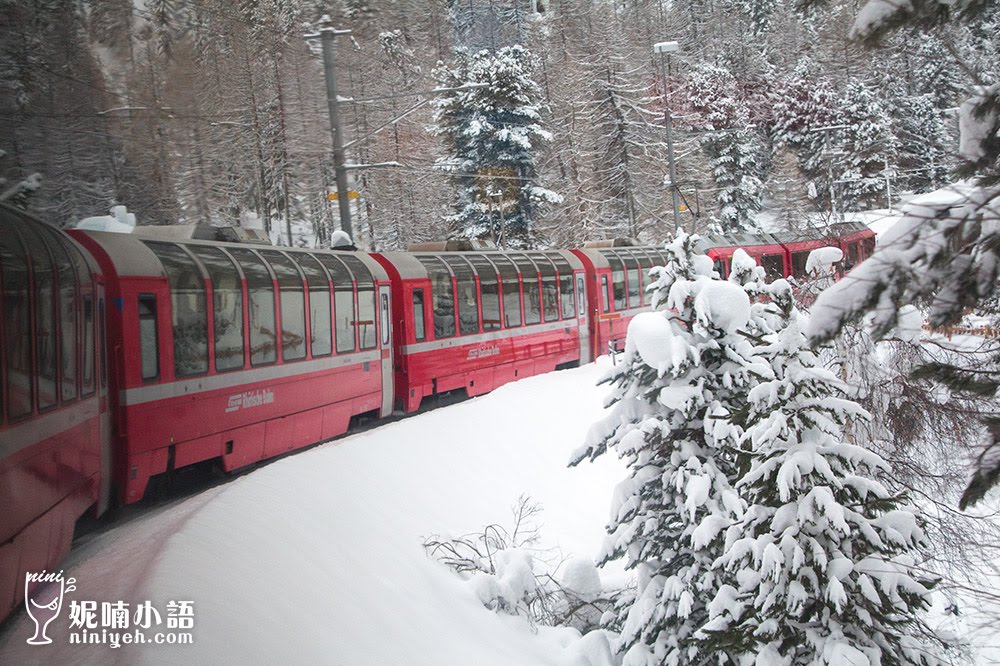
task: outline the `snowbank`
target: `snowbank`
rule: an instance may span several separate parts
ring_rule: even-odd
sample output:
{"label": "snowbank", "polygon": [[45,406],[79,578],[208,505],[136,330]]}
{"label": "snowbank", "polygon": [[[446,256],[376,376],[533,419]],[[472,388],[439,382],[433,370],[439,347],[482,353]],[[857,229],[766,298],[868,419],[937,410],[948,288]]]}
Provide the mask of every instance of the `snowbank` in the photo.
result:
{"label": "snowbank", "polygon": [[[483,608],[473,589],[423,552],[422,539],[430,534],[457,535],[481,529],[487,522],[510,524],[509,508],[523,492],[542,504],[541,546],[558,546],[565,556],[593,558],[602,542],[613,487],[625,474],[613,456],[570,470],[565,464],[599,414],[606,389],[594,384],[605,368],[593,365],[523,380],[486,396],[379,427],[276,462],[198,496],[104,533],[73,552],[65,570],[79,581],[71,599],[136,603],[149,598],[160,609],[170,600],[193,600],[195,613],[193,646],[84,646],[67,644],[67,610],[49,628],[55,643],[43,649],[47,663],[287,663],[446,665],[530,665],[595,666],[606,663],[607,646],[598,635],[580,640],[573,630],[543,628],[534,634],[523,619],[499,616]],[[26,645],[31,620],[21,614],[0,637],[0,663],[31,663],[42,648]],[[583,593],[593,594],[594,578],[578,563],[564,573]]]}

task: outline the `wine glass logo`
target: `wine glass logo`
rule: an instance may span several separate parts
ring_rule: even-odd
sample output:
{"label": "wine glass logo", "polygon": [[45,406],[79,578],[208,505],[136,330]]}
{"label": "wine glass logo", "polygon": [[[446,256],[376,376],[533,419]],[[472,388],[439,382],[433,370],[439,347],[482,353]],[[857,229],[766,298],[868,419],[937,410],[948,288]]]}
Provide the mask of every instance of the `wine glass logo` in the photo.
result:
{"label": "wine glass logo", "polygon": [[[31,645],[45,645],[53,642],[46,634],[47,627],[60,613],[65,592],[75,590],[74,579],[70,579],[70,587],[67,591],[67,582],[64,578],[61,571],[57,573],[27,573],[25,580],[25,606],[28,614],[35,624],[35,634],[26,641]],[[32,594],[30,588],[33,582],[42,584]]]}

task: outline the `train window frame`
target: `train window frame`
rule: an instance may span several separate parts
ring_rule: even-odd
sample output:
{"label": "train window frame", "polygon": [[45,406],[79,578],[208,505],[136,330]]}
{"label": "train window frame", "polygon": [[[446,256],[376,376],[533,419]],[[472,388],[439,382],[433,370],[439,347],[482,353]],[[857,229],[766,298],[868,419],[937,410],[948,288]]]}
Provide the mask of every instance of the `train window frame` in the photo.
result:
{"label": "train window frame", "polygon": [[[247,335],[245,329],[246,295],[243,287],[245,278],[242,270],[237,261],[221,247],[205,245],[191,245],[190,249],[200,263],[209,280],[212,289],[213,357],[213,370],[218,373],[231,372],[245,368],[246,344]],[[237,336],[230,336],[233,340],[224,342],[220,336],[220,330],[225,330],[223,324],[231,324],[232,318],[227,316],[224,320],[220,315],[224,308],[220,308],[220,293],[235,291],[238,295],[238,314],[236,319],[239,329],[239,355],[228,353],[236,348],[231,345]],[[230,278],[236,277],[236,288],[225,288],[220,291],[218,278],[231,269]],[[208,262],[221,259],[229,263],[229,267],[224,269],[217,275],[213,264]],[[231,356],[239,362],[232,365],[220,365],[220,355],[225,352],[225,356]]]}
{"label": "train window frame", "polygon": [[577,317],[583,317],[586,313],[585,275],[580,273],[575,276],[576,281]]}
{"label": "train window frame", "polygon": [[362,350],[369,350],[377,348],[378,344],[377,320],[377,301],[375,276],[367,264],[355,255],[348,253],[342,253],[338,258],[350,271],[354,277],[356,301],[355,312],[355,324],[358,348]]}
{"label": "train window frame", "polygon": [[[159,320],[156,295],[151,293],[139,293],[136,300],[137,306],[137,318],[139,357],[139,377],[145,383],[150,383],[158,381],[161,375],[159,345]],[[147,346],[143,323],[151,319],[151,349]],[[155,372],[149,375],[146,374],[146,362],[151,359]],[[148,314],[143,314],[144,301],[146,306]],[[147,351],[151,351],[151,355],[147,355]]]}
{"label": "train window frame", "polygon": [[[520,270],[508,255],[498,253],[491,258],[491,262],[495,265],[501,290],[500,301],[501,299],[503,327],[507,329],[517,328],[523,325],[523,317],[521,293]],[[516,316],[516,321],[512,319]]]}
{"label": "train window frame", "polygon": [[[290,254],[305,278],[309,314],[308,319],[309,327],[307,345],[309,358],[320,358],[331,356],[334,352],[333,307],[332,296],[332,279],[327,269],[314,254],[306,252],[295,252]],[[318,354],[316,350],[316,340],[323,340],[318,336],[325,333],[326,351],[322,345]],[[325,302],[325,314],[316,310],[316,306],[322,307]]]}
{"label": "train window frame", "polygon": [[[560,252],[547,252],[546,256],[551,260],[555,267],[558,275],[560,310],[561,319],[571,319],[576,316],[575,289],[574,275],[572,266]],[[569,296],[567,300],[566,296],[567,292]],[[569,289],[566,288],[568,284]]]}
{"label": "train window frame", "polygon": [[541,299],[542,321],[549,323],[559,321],[561,317],[561,309],[558,270],[552,259],[543,253],[537,252],[532,252],[527,254],[538,268],[541,291]]}
{"label": "train window frame", "polygon": [[[520,272],[520,279],[523,308],[523,326],[533,326],[542,323],[542,304],[540,272],[534,261],[525,252],[509,255]],[[531,268],[532,272],[526,275],[524,271]]]}
{"label": "train window frame", "polygon": [[[4,343],[0,351],[3,355],[4,383],[4,407],[8,424],[30,418],[35,412],[35,391],[32,346],[32,319],[31,314],[33,289],[30,268],[26,249],[12,223],[10,228],[0,235],[0,265],[3,290],[1,295],[3,300]],[[12,407],[23,404],[10,401],[13,394],[11,375],[16,370],[22,371],[27,381],[27,408],[14,412]],[[24,367],[12,367],[11,357],[21,350],[19,361]],[[11,302],[15,293],[24,310],[15,310]],[[10,277],[18,272],[24,279],[16,283]],[[22,343],[21,349],[16,349],[15,345],[20,339]]]}
{"label": "train window frame", "polygon": [[[358,350],[357,303],[357,296],[356,279],[352,270],[339,256],[335,256],[332,252],[314,254],[330,275],[333,291],[333,307],[332,311],[334,343],[334,349],[338,355],[352,353]],[[340,312],[348,306],[350,311],[344,321],[345,326],[341,327]],[[345,297],[349,297],[349,303],[345,302]]]}
{"label": "train window frame", "polygon": [[791,251],[791,273],[794,278],[801,280],[807,278],[806,267],[811,250],[805,250]]}
{"label": "train window frame", "polygon": [[[252,250],[244,247],[236,248],[229,247],[228,252],[235,259],[243,274],[246,291],[247,320],[250,326],[245,340],[251,368],[264,367],[277,363],[278,355],[276,290],[274,286],[274,276],[268,263]],[[260,341],[265,346],[268,339],[266,334],[262,335],[254,324],[261,323],[260,330],[268,322],[266,316],[260,321],[260,315],[269,311],[262,309],[255,315],[255,306],[266,306],[267,300],[262,298],[259,303],[255,303],[255,297],[265,292],[270,292],[270,325],[271,354],[255,360],[255,342]],[[269,276],[267,280],[251,286],[251,280],[256,281],[264,275],[253,275],[259,267]],[[267,352],[267,347],[262,345],[262,352]],[[241,257],[245,257],[249,260],[245,263]],[[248,271],[248,266],[253,268]]]}
{"label": "train window frame", "polygon": [[[308,333],[306,326],[306,290],[304,277],[300,268],[286,253],[276,249],[261,249],[258,254],[269,264],[278,286],[278,308],[281,316],[280,335],[281,363],[304,361],[308,355],[307,349]],[[296,337],[300,342],[295,345]]]}
{"label": "train window frame", "polygon": [[391,317],[390,313],[389,294],[385,291],[381,291],[379,295],[380,310],[380,328],[381,346],[384,348],[388,347],[390,342],[390,321]]}
{"label": "train window frame", "polygon": [[[102,311],[95,314],[95,299],[93,294],[84,293],[81,303],[82,310],[81,314],[83,325],[82,345],[84,352],[81,374],[81,395],[85,398],[94,394],[96,390],[96,382],[94,365],[98,358],[95,352],[94,328],[95,316],[99,326],[103,326],[104,320]],[[106,387],[106,361],[101,364],[102,381],[101,385]],[[106,354],[107,345],[101,345],[101,355]],[[102,298],[98,301],[103,305],[104,299]]]}
{"label": "train window frame", "polygon": [[[481,315],[481,326],[483,332],[490,332],[499,330],[503,327],[501,281],[499,270],[488,254],[473,254],[466,257],[476,273],[479,283],[479,303]],[[489,309],[487,303],[491,304]],[[495,314],[495,319],[491,316]],[[491,317],[487,318],[488,313]]]}
{"label": "train window frame", "polygon": [[626,289],[628,309],[634,309],[643,305],[643,283],[641,277],[641,268],[637,258],[631,254],[625,254],[622,258],[625,269],[627,283]]}
{"label": "train window frame", "polygon": [[[482,330],[480,307],[481,303],[480,286],[477,269],[465,256],[454,254],[439,255],[451,271],[455,279],[455,290],[456,316],[459,336],[478,335]],[[471,295],[471,302],[467,297]]]}
{"label": "train window frame", "polygon": [[[57,343],[58,337],[57,288],[55,274],[55,262],[46,240],[39,233],[25,233],[22,238],[28,255],[31,273],[33,322],[32,335],[34,349],[32,379],[35,384],[35,408],[39,414],[58,408],[58,386],[59,348]],[[42,400],[47,397],[42,385],[43,379],[52,382],[51,402]],[[43,351],[41,347],[41,340],[49,340],[45,369],[49,374],[43,374]],[[43,323],[41,317],[47,313],[49,317],[47,335],[42,333]],[[41,266],[42,259],[47,259],[47,266]],[[40,280],[40,276],[44,279],[47,273],[47,284]],[[48,307],[42,307],[47,301]]]}
{"label": "train window frame", "polygon": [[[457,309],[455,303],[455,282],[451,267],[436,255],[417,255],[417,259],[424,266],[431,283],[431,302],[434,339],[438,340],[451,338],[458,335]],[[450,324],[450,329],[446,324]]]}
{"label": "train window frame", "polygon": [[[211,366],[209,355],[208,302],[206,284],[208,278],[200,264],[183,244],[159,241],[144,241],[145,245],[156,255],[168,279],[171,302],[171,323],[173,331],[174,365],[173,369],[174,377],[179,379],[207,375]],[[203,334],[204,344],[195,346],[177,335],[183,326],[188,326],[194,335]],[[184,303],[184,297],[193,297],[184,309],[178,306]],[[189,281],[190,285],[182,289],[181,280]],[[186,369],[183,363],[192,363],[193,369]],[[191,321],[181,323],[181,318],[189,316]],[[187,351],[193,349],[204,353],[198,354]],[[159,253],[156,248],[162,248]]]}
{"label": "train window frame", "polygon": [[617,253],[608,252],[604,255],[611,269],[612,303],[614,307],[613,311],[620,312],[628,308],[626,276],[626,268],[623,260]]}
{"label": "train window frame", "polygon": [[[413,308],[414,334],[414,342],[423,342],[426,338],[426,320],[424,306],[424,287],[417,287],[412,289],[411,296],[411,303]],[[418,301],[418,293],[419,295],[419,304]]]}
{"label": "train window frame", "polygon": [[[764,254],[759,257],[759,264],[765,269],[765,280],[769,283],[784,277],[784,257],[782,253],[772,254]],[[768,263],[772,260],[777,260],[777,271],[770,269]]]}
{"label": "train window frame", "polygon": [[609,292],[610,275],[606,273],[601,275],[601,285],[600,289],[601,297],[602,312],[606,313],[611,312],[610,306],[611,302]]}
{"label": "train window frame", "polygon": [[[50,247],[55,263],[59,264],[56,270],[57,282],[57,298],[56,309],[59,321],[59,404],[69,404],[79,399],[79,363],[78,352],[80,348],[79,302],[80,290],[77,271],[67,247],[68,241],[54,233],[49,233]],[[65,307],[64,298],[67,289],[64,280],[69,277],[70,300],[68,312]],[[71,330],[67,337],[67,321],[69,321]],[[56,253],[61,256],[60,262],[55,259]],[[69,383],[66,382],[69,373]]]}

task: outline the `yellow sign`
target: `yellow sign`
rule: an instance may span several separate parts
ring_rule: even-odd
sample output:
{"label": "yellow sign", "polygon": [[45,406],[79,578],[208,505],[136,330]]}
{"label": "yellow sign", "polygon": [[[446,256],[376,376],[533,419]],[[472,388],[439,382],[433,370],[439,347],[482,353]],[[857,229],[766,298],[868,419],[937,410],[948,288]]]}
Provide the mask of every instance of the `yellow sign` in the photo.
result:
{"label": "yellow sign", "polygon": [[[359,192],[355,191],[348,191],[348,199],[353,200],[358,199],[360,196]],[[339,201],[339,196],[337,192],[329,193],[327,197],[329,201]]]}
{"label": "yellow sign", "polygon": [[679,204],[678,206],[678,210],[682,212],[686,211],[688,210],[686,205],[682,204]]}

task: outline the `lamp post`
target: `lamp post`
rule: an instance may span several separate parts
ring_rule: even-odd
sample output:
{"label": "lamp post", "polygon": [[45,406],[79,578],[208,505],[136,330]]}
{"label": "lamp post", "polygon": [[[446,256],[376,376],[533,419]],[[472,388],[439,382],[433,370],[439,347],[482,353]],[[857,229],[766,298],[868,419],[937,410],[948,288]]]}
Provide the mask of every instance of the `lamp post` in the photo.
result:
{"label": "lamp post", "polygon": [[667,60],[670,54],[679,50],[679,45],[677,41],[667,41],[654,44],[653,51],[661,55],[661,68],[664,90],[664,113],[668,152],[669,173],[675,236],[680,230],[678,197],[676,185],[676,175],[672,131],[672,119],[667,99]]}

